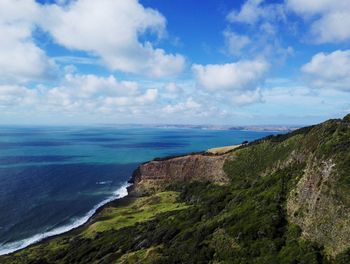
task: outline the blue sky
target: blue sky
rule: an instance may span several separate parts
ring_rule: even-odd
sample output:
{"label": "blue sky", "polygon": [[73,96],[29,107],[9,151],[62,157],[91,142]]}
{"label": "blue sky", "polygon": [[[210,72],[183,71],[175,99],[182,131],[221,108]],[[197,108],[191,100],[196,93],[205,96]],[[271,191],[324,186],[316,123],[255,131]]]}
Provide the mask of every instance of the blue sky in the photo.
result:
{"label": "blue sky", "polygon": [[0,96],[1,124],[73,124],[156,123],[254,125],[268,124],[301,125],[316,123],[329,118],[341,117],[350,111],[350,26],[350,2],[346,0],[335,1],[327,0],[283,0],[279,1],[247,0],[238,1],[220,0],[215,1],[171,0],[50,0],[1,0],[0,5]]}

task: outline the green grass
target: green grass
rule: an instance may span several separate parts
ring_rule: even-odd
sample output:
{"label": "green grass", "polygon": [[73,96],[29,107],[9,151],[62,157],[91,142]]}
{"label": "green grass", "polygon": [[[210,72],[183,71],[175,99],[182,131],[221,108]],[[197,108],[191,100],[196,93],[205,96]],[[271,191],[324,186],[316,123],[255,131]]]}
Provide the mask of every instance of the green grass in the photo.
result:
{"label": "green grass", "polygon": [[156,194],[149,197],[143,197],[137,199],[127,206],[115,207],[108,207],[104,209],[93,224],[89,225],[87,229],[82,232],[82,236],[89,238],[94,238],[96,234],[111,230],[116,230],[149,220],[156,216],[157,214],[166,212],[186,209],[188,206],[183,203],[177,203],[176,201],[178,193],[170,191]]}
{"label": "green grass", "polygon": [[135,263],[150,264],[161,260],[162,257],[159,253],[162,248],[162,244],[161,246],[147,248],[128,253],[125,254],[118,259],[115,263],[118,264],[133,264]]}
{"label": "green grass", "polygon": [[[155,194],[151,196],[131,199],[121,204],[117,203],[116,207],[112,205],[105,208],[98,214],[93,223],[77,230],[50,240],[28,248],[11,255],[10,257],[0,257],[0,263],[18,263],[22,264],[29,263],[69,263],[71,258],[84,258],[84,248],[94,246],[95,241],[99,241],[101,237],[108,239],[102,239],[101,244],[113,247],[113,243],[118,240],[118,236],[113,237],[116,231],[154,219],[157,215],[168,212],[173,212],[183,210],[190,206],[177,201],[179,193],[172,191],[168,191]],[[83,263],[87,263],[84,259]],[[100,245],[98,242],[95,243]]]}

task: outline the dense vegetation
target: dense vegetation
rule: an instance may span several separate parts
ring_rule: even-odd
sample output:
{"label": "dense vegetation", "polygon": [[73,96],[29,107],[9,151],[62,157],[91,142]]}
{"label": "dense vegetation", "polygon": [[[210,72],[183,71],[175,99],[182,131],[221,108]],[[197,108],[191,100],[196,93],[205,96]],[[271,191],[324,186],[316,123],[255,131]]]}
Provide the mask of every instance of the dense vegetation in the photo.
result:
{"label": "dense vegetation", "polygon": [[317,126],[302,129],[286,135],[270,137],[246,145],[232,152],[224,167],[231,180],[230,185],[220,186],[206,182],[174,183],[166,186],[164,192],[134,199],[128,198],[110,205],[103,210],[92,224],[65,235],[5,257],[0,257],[0,263],[161,263],[329,263],[350,263],[350,249],[335,256],[327,255],[323,244],[318,244],[302,236],[301,227],[290,222],[286,207],[289,196],[296,187],[310,161],[317,159],[321,160],[334,159],[337,165],[337,180],[334,187],[334,193],[344,206],[350,206],[350,115],[342,120],[332,120]]}

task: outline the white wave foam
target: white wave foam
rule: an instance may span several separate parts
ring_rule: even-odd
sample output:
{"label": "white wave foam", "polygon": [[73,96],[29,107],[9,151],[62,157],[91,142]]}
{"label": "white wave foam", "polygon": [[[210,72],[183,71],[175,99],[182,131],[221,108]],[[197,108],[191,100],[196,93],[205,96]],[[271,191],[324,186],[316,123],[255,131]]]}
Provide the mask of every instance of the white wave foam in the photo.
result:
{"label": "white wave foam", "polygon": [[9,254],[18,250],[22,249],[40,241],[46,238],[64,233],[76,228],[86,223],[90,218],[97,210],[97,209],[106,204],[118,198],[126,197],[128,193],[126,188],[131,184],[124,184],[124,185],[114,192],[112,196],[98,204],[92,209],[83,217],[73,220],[73,223],[71,224],[56,228],[50,231],[40,234],[35,235],[29,238],[14,242],[2,244],[0,244],[0,256],[3,255]]}

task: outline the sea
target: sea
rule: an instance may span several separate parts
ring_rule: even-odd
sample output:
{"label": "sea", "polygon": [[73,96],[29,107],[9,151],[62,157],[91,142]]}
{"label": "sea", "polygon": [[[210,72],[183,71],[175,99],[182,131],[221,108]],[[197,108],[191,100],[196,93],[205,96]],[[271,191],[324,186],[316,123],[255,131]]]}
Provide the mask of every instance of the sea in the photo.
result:
{"label": "sea", "polygon": [[184,128],[163,128],[116,126],[84,127],[39,127],[1,126],[0,131],[0,255],[8,254],[51,236],[63,233],[84,224],[94,213],[101,206],[112,200],[127,195],[127,182],[139,164],[158,157],[170,156],[206,150],[213,147],[232,145],[261,138],[277,132],[267,132],[196,129]]}

